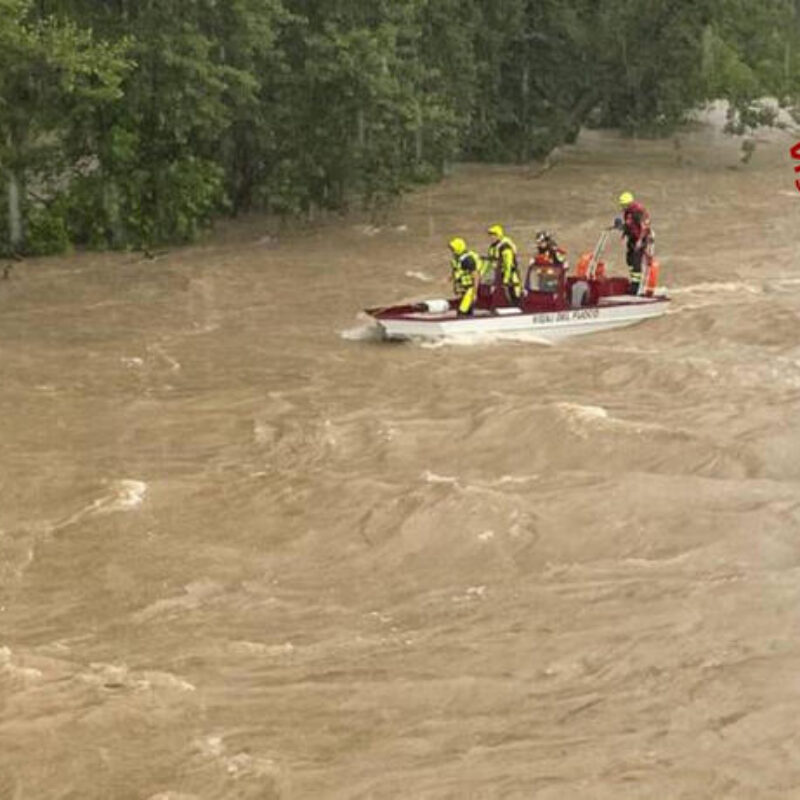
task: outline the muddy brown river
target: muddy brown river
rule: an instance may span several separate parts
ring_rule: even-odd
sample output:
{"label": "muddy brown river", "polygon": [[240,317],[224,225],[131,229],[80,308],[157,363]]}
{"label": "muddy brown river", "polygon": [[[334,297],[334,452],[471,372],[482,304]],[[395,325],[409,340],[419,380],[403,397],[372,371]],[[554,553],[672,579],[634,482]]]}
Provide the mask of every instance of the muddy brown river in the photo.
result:
{"label": "muddy brown river", "polygon": [[[351,216],[269,236],[266,221],[250,220],[221,228],[200,245],[159,254],[84,254],[20,263],[0,286],[0,794],[1,800],[417,800],[507,798],[517,800],[783,800],[800,797],[800,206],[786,133],[764,137],[749,164],[739,165],[738,144],[708,128],[669,142],[627,141],[606,133],[587,133],[542,175],[532,168],[461,165],[443,182],[412,193],[378,226]],[[671,310],[658,320],[549,347],[522,340],[429,345],[379,342],[360,308],[412,298],[441,297],[448,292],[446,240],[457,234],[484,251],[486,224],[502,221],[528,258],[536,229],[553,229],[574,260],[613,218],[618,193],[629,188],[651,209]],[[621,272],[622,245],[615,240],[607,252],[611,272]]]}

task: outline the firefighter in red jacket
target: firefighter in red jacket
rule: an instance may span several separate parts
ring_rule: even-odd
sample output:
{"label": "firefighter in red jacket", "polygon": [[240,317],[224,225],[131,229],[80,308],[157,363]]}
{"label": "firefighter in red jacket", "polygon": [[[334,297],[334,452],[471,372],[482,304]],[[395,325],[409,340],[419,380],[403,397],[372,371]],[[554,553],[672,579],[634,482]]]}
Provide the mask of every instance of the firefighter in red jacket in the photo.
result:
{"label": "firefighter in red jacket", "polygon": [[650,215],[644,206],[635,200],[633,194],[626,191],[619,196],[619,203],[623,214],[619,224],[615,223],[615,227],[621,227],[623,236],[626,240],[626,262],[629,268],[629,294],[638,294],[642,279],[642,262],[646,257],[648,264],[652,257],[653,234],[651,227]]}

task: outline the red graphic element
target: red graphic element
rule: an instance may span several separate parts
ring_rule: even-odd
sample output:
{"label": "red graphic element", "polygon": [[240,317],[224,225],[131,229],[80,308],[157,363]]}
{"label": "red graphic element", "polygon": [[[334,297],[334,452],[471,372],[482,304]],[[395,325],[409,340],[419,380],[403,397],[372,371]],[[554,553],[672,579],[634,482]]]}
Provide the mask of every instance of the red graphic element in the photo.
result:
{"label": "red graphic element", "polygon": [[[800,161],[800,142],[797,142],[794,146],[790,148],[790,156],[794,159]],[[800,191],[800,179],[795,181],[795,185],[798,191]],[[797,164],[794,168],[795,172],[800,172],[800,164]]]}

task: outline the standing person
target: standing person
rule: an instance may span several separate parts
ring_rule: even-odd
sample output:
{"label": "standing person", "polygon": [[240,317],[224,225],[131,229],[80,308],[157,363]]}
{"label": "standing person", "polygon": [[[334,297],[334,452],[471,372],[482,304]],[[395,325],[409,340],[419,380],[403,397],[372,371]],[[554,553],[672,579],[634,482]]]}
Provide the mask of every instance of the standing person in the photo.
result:
{"label": "standing person", "polygon": [[619,196],[619,203],[622,210],[622,236],[627,240],[626,251],[626,262],[629,268],[629,293],[634,295],[638,294],[642,279],[642,259],[647,256],[648,262],[652,257],[652,249],[653,237],[650,216],[645,207],[635,200],[631,192],[626,191]]}
{"label": "standing person", "polygon": [[481,262],[480,256],[473,251],[467,249],[467,245],[463,238],[455,237],[447,244],[452,254],[451,267],[454,292],[460,300],[458,310],[459,317],[472,315],[478,292]]}
{"label": "standing person", "polygon": [[517,257],[517,249],[514,243],[505,233],[501,225],[495,224],[487,229],[490,240],[488,258],[495,271],[495,276],[499,275],[510,304],[519,305],[522,297],[522,283],[519,272]]}

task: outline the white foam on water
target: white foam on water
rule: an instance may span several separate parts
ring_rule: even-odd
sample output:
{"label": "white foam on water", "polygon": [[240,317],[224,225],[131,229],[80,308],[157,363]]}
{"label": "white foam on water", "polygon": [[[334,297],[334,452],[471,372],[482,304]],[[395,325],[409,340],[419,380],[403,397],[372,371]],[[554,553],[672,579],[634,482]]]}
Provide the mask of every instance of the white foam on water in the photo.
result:
{"label": "white foam on water", "polygon": [[242,776],[263,777],[272,777],[277,775],[279,771],[275,762],[271,759],[255,757],[243,751],[225,759],[225,766],[228,773],[237,778]]}
{"label": "white foam on water", "polygon": [[200,800],[199,796],[194,794],[188,794],[183,792],[168,790],[167,791],[158,793],[147,798],[146,800]]}
{"label": "white foam on water", "polygon": [[171,673],[163,672],[153,672],[147,671],[143,676],[149,688],[175,689],[181,692],[192,692],[196,691],[196,686],[189,682]]}
{"label": "white foam on water", "polygon": [[800,278],[796,277],[779,277],[771,280],[771,285],[786,286],[794,286],[800,284]]}
{"label": "white foam on water", "polygon": [[222,755],[226,749],[221,736],[209,735],[196,742],[196,746],[202,755],[214,757]]}
{"label": "white foam on water", "polygon": [[0,673],[4,673],[13,678],[21,679],[25,683],[34,682],[39,680],[43,677],[43,673],[39,669],[23,667],[14,663],[13,654],[10,648],[4,646],[0,648]]}
{"label": "white foam on water", "polygon": [[277,777],[280,772],[278,765],[272,759],[254,756],[249,753],[241,752],[231,755],[227,755],[227,748],[222,736],[216,735],[210,735],[195,741],[195,746],[202,756],[219,761],[228,774],[236,778],[245,777]]}
{"label": "white foam on water", "polygon": [[702,309],[723,305],[725,301],[722,297],[710,297],[709,299],[679,304],[672,304],[666,311],[666,315],[680,314],[689,311],[696,311]]}
{"label": "white foam on water", "polygon": [[380,341],[383,337],[383,333],[381,328],[375,323],[368,323],[341,331],[339,336],[343,339],[353,341]]}
{"label": "white foam on water", "polygon": [[583,438],[587,437],[587,429],[591,427],[622,429],[637,434],[648,432],[669,432],[669,429],[659,424],[639,421],[626,420],[611,416],[606,409],[600,406],[586,405],[568,402],[560,402],[555,404],[557,411],[566,417],[568,426],[573,433]]}
{"label": "white foam on water", "polygon": [[496,491],[498,487],[523,484],[538,480],[540,476],[538,474],[515,476],[505,475],[495,479],[474,482],[465,484],[459,478],[454,476],[440,475],[429,470],[425,470],[421,476],[422,480],[429,484],[451,485],[462,491],[474,491],[491,492]]}
{"label": "white foam on water", "polygon": [[487,590],[485,585],[480,585],[476,586],[471,586],[467,588],[464,594],[452,597],[452,602],[468,602],[485,599]]}
{"label": "white foam on water", "polygon": [[609,418],[607,410],[601,406],[585,405],[567,402],[556,403],[556,407],[561,411],[574,416],[582,420],[604,420]]}
{"label": "white foam on water", "polygon": [[146,483],[142,481],[125,479],[119,482],[118,487],[118,495],[116,500],[112,505],[119,509],[126,510],[137,507],[142,504],[148,488]]}
{"label": "white foam on water", "polygon": [[152,618],[164,614],[197,609],[207,600],[217,595],[221,590],[221,585],[212,580],[204,579],[187,584],[184,588],[184,594],[158,600],[132,615],[133,622],[146,622]]}
{"label": "white foam on water", "polygon": [[630,557],[624,558],[616,562],[617,566],[624,568],[629,567],[637,571],[643,568],[648,569],[658,569],[667,566],[671,567],[677,564],[685,562],[692,559],[696,554],[692,551],[686,551],[673,556],[655,559],[649,559],[641,557]]}
{"label": "white foam on water", "polygon": [[461,334],[450,336],[443,336],[433,340],[419,339],[419,346],[425,349],[435,349],[452,346],[461,347],[471,347],[492,345],[503,342],[513,342],[527,344],[533,344],[551,347],[557,343],[530,332],[519,331],[517,332],[504,332]]}
{"label": "white foam on water", "polygon": [[763,286],[733,281],[735,282],[705,282],[671,289],[671,295],[692,294],[702,294],[711,295],[722,292],[729,293],[738,293],[745,292],[754,295],[760,295],[764,293]]}
{"label": "white foam on water", "polygon": [[410,270],[405,272],[405,276],[416,279],[420,281],[428,283],[433,282],[434,278],[426,273],[421,271],[414,270]]}
{"label": "white foam on water", "polygon": [[452,476],[442,476],[425,469],[422,475],[423,480],[428,483],[439,484],[448,484],[457,486],[459,482],[457,478]]}
{"label": "white foam on water", "polygon": [[130,368],[133,367],[142,367],[144,364],[144,360],[140,357],[122,357],[121,360],[124,365]]}
{"label": "white foam on water", "polygon": [[294,646],[291,642],[287,642],[277,645],[269,645],[262,643],[243,640],[230,643],[230,648],[233,652],[245,654],[264,655],[270,657],[277,657],[292,654],[295,650]]}
{"label": "white foam on water", "polygon": [[145,482],[131,479],[124,479],[116,482],[113,495],[95,501],[94,506],[95,513],[105,514],[120,511],[128,511],[136,508],[143,503],[148,487]]}
{"label": "white foam on water", "polygon": [[88,517],[108,514],[120,511],[130,511],[139,507],[143,502],[148,490],[147,484],[143,481],[131,479],[122,479],[112,483],[112,493],[98,498],[69,516],[57,522],[46,524],[44,534],[51,534],[73,525]]}
{"label": "white foam on water", "polygon": [[538,480],[540,476],[537,474],[533,474],[529,475],[516,476],[508,475],[504,475],[491,483],[494,485],[523,484]]}

